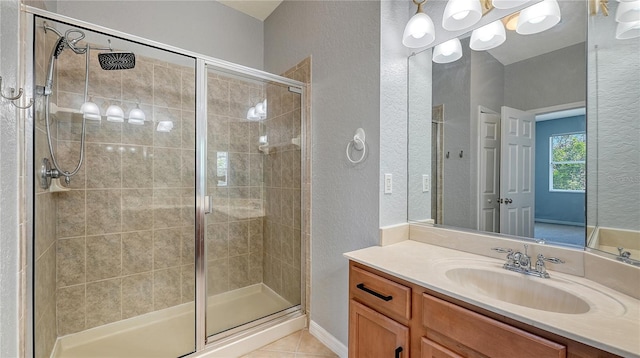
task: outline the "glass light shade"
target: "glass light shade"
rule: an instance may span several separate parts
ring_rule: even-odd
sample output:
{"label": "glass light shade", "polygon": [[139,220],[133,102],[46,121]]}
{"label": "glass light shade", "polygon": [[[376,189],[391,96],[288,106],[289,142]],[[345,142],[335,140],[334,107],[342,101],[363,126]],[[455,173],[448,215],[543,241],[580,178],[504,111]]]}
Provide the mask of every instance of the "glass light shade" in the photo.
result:
{"label": "glass light shade", "polygon": [[114,122],[124,122],[124,111],[119,106],[115,105],[110,105],[107,109],[106,113],[106,117],[107,121]]}
{"label": "glass light shade", "polygon": [[447,30],[451,31],[462,30],[474,25],[482,18],[482,12],[481,5],[479,0],[449,0],[446,6],[443,14],[442,27]]}
{"label": "glass light shade", "polygon": [[492,4],[495,8],[500,9],[508,9],[516,7],[524,4],[531,0],[492,0]]}
{"label": "glass light shade", "polygon": [[506,39],[506,32],[503,23],[499,20],[497,20],[473,31],[470,40],[470,47],[472,50],[479,51],[488,50],[496,47],[502,44]]}
{"label": "glass light shade", "polygon": [[260,119],[265,119],[266,117],[266,110],[265,103],[263,102],[259,102],[255,107],[255,113],[259,118]]}
{"label": "glass light shade", "polygon": [[622,40],[635,38],[640,36],[640,21],[633,23],[629,22],[623,23],[618,23],[616,29],[616,39]]}
{"label": "glass light shade", "polygon": [[257,114],[256,107],[252,107],[248,110],[247,115],[247,119],[250,120],[259,120],[260,118],[261,117]]}
{"label": "glass light shade", "polygon": [[137,108],[133,108],[129,113],[128,118],[128,123],[138,125],[144,125],[144,123],[146,119],[146,117],[144,113],[141,109]]}
{"label": "glass light shade", "polygon": [[159,123],[158,121],[157,129],[155,129],[159,132],[169,132],[173,129],[173,125],[174,126],[172,121],[160,121]]}
{"label": "glass light shade", "polygon": [[433,62],[440,63],[448,63],[456,61],[462,57],[462,47],[459,38],[455,38],[453,39],[438,45],[434,49],[432,58]]}
{"label": "glass light shade", "polygon": [[435,39],[435,28],[433,22],[429,16],[422,12],[418,12],[410,19],[405,28],[402,42],[404,46],[411,48],[418,48],[430,45]]}
{"label": "glass light shade", "polygon": [[101,116],[99,108],[96,103],[90,102],[85,102],[81,107],[80,111],[83,113],[83,117],[84,119],[100,121],[101,120]]}
{"label": "glass light shade", "polygon": [[616,12],[615,20],[620,23],[621,22],[635,22],[640,21],[640,0],[636,0],[632,1],[619,2]]}
{"label": "glass light shade", "polygon": [[542,1],[522,10],[519,17],[516,32],[519,34],[525,35],[539,33],[555,26],[561,19],[561,15],[559,6],[556,0],[544,0]]}

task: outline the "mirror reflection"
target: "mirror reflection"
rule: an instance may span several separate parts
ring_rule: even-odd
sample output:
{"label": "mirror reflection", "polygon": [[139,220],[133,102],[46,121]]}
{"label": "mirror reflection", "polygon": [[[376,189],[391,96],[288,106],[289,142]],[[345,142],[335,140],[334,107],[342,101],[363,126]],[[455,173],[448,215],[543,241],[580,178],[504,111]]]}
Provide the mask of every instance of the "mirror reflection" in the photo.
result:
{"label": "mirror reflection", "polygon": [[[586,141],[586,43],[587,3],[580,1],[558,1],[562,20],[550,28],[534,34],[520,34],[508,24],[513,16],[504,17],[506,40],[497,47],[486,50],[491,41],[485,37],[485,44],[479,43],[477,31],[458,37],[462,54],[450,62],[441,60],[444,54],[437,48],[421,52],[410,58],[410,106],[425,106],[416,97],[423,97],[419,73],[431,70],[430,109],[422,108],[421,112],[432,113],[430,120],[410,108],[410,122],[422,121],[423,138],[419,141],[410,127],[410,178],[420,178],[422,185],[410,185],[409,219],[451,226],[532,238],[563,245],[583,248],[585,244]],[[421,154],[429,156],[430,160],[418,159]]]}
{"label": "mirror reflection", "polygon": [[601,13],[589,18],[588,64],[588,151],[587,162],[588,188],[587,207],[588,247],[612,253],[618,260],[634,264],[640,264],[640,77],[640,17],[634,22],[617,21],[625,18],[620,2],[609,1],[609,17]]}

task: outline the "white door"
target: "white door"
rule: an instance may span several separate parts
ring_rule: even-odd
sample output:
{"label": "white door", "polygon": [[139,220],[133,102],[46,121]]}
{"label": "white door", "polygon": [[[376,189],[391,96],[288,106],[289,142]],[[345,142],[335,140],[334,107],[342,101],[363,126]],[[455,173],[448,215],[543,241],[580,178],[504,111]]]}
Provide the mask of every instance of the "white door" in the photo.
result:
{"label": "white door", "polygon": [[500,194],[502,202],[500,212],[500,233],[528,237],[534,237],[534,176],[535,154],[534,150],[535,140],[535,116],[530,113],[503,106],[501,113],[502,122],[501,131],[501,159]]}
{"label": "white door", "polygon": [[496,232],[500,232],[500,202],[499,204],[500,192],[500,115],[496,113],[490,113],[483,109],[479,108],[479,134],[480,132],[479,149],[479,220],[478,225],[480,231]]}

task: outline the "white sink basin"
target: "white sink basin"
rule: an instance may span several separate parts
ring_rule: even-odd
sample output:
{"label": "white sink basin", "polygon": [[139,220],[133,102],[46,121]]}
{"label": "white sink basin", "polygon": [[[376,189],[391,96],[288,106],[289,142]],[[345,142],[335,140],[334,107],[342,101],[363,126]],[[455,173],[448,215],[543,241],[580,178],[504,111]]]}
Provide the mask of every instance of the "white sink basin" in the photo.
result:
{"label": "white sink basin", "polygon": [[544,279],[520,274],[515,275],[507,271],[503,272],[478,268],[459,267],[450,269],[445,272],[446,277],[464,289],[471,290],[479,294],[505,302],[544,311],[568,314],[582,314],[587,312],[592,308],[585,300],[567,291],[544,283]]}

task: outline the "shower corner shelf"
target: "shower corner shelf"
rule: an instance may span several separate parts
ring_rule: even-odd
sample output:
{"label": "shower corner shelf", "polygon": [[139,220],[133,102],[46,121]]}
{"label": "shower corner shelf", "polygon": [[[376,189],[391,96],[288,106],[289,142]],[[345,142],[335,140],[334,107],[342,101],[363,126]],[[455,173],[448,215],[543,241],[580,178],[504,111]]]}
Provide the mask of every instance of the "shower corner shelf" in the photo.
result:
{"label": "shower corner shelf", "polygon": [[290,140],[289,142],[284,142],[271,145],[267,143],[262,144],[258,146],[258,150],[263,153],[268,155],[272,149],[278,148],[281,147],[286,147],[292,145],[298,148],[300,148],[301,144],[301,140],[300,135],[298,135]]}
{"label": "shower corner shelf", "polygon": [[59,113],[59,112],[63,113],[78,114],[82,114],[82,112],[80,110],[72,108],[60,107],[59,107],[54,103],[52,103],[51,106],[51,111],[49,111],[53,114]]}

